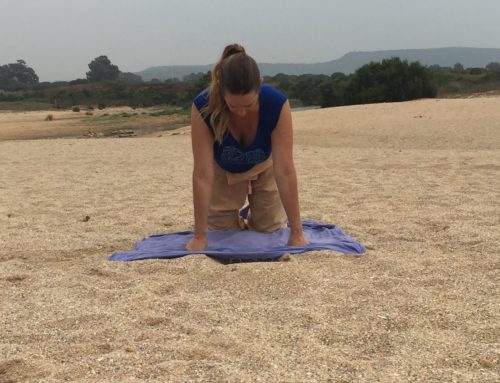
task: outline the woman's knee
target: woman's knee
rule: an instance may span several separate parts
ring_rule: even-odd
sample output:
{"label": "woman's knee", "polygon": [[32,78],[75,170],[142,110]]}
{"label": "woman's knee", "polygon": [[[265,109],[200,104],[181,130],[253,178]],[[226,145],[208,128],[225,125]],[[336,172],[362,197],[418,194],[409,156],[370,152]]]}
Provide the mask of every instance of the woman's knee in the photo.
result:
{"label": "woman's knee", "polygon": [[238,210],[232,211],[209,211],[207,223],[208,229],[210,231],[238,231],[242,229]]}

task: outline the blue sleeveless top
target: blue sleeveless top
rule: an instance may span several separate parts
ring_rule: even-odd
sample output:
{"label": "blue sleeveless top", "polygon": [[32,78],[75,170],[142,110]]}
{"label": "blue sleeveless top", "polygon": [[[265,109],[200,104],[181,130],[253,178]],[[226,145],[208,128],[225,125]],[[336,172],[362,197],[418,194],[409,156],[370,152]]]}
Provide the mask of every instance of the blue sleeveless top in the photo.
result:
{"label": "blue sleeveless top", "polygon": [[[221,144],[214,141],[214,159],[221,168],[232,173],[242,173],[249,170],[255,165],[268,159],[271,153],[271,134],[277,124],[283,105],[287,99],[285,95],[276,89],[264,84],[260,86],[259,99],[259,119],[255,139],[249,146],[243,146],[227,131]],[[199,94],[194,100],[194,104],[199,112],[208,102],[208,88]],[[210,121],[210,114],[203,119],[213,134],[214,134]]]}

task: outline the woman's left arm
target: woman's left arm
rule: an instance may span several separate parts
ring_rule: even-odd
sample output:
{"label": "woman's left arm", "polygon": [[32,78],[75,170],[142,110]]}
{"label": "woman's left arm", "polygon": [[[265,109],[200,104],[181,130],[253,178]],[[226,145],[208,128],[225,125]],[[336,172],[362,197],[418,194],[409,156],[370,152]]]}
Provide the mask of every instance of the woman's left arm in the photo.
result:
{"label": "woman's left arm", "polygon": [[308,243],[303,234],[300,213],[296,172],[293,159],[293,138],[291,108],[287,100],[282,108],[278,122],[272,134],[272,151],[274,172],[280,197],[289,221],[291,231],[288,243],[291,246],[302,246]]}

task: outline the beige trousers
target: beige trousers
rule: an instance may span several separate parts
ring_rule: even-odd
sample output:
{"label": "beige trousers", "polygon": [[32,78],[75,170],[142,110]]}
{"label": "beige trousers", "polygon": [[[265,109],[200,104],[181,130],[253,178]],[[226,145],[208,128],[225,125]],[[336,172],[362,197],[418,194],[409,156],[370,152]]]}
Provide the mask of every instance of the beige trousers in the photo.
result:
{"label": "beige trousers", "polygon": [[[262,232],[273,232],[287,225],[287,217],[279,195],[274,175],[271,156],[266,162],[257,165],[247,172],[239,174],[228,173],[222,169],[214,162],[214,183],[208,218],[208,230],[238,231],[247,227],[251,230]],[[245,226],[239,216],[239,210],[245,205],[247,198],[250,206],[250,214]]]}

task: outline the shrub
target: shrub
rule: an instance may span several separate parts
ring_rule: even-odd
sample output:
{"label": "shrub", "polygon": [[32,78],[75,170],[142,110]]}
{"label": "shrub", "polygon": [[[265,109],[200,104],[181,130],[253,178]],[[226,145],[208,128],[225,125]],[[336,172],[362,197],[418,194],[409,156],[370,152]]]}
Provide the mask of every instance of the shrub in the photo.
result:
{"label": "shrub", "polygon": [[99,103],[98,105],[98,109],[101,110],[105,109],[106,108],[106,104],[102,103]]}
{"label": "shrub", "polygon": [[53,116],[54,115],[50,114],[46,116],[45,121],[53,121]]}
{"label": "shrub", "polygon": [[350,104],[406,101],[421,98],[432,97],[436,97],[436,89],[426,68],[417,62],[409,63],[406,60],[402,61],[397,57],[386,59],[381,62],[372,62],[361,67],[355,72],[346,88],[346,98]]}
{"label": "shrub", "polygon": [[86,112],[87,117],[88,116],[92,116],[93,114],[93,112],[89,110]]}
{"label": "shrub", "polygon": [[72,109],[73,112],[80,112],[80,108],[76,106],[75,105]]}

